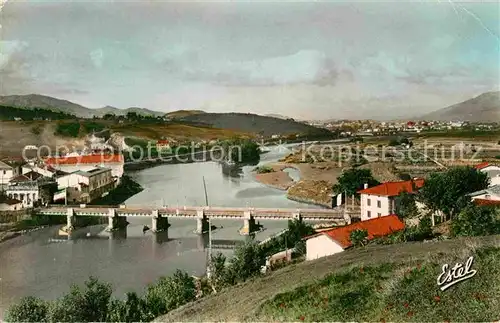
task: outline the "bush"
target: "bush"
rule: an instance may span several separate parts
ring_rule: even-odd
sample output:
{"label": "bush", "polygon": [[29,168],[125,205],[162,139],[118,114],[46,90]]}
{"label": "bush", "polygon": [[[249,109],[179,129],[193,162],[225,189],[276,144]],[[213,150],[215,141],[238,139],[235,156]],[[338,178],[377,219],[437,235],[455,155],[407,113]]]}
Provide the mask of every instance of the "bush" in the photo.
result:
{"label": "bush", "polygon": [[109,303],[107,321],[110,322],[142,322],[147,321],[152,319],[148,315],[147,306],[146,302],[135,293],[134,292],[130,292],[126,294],[126,301],[117,300],[113,300]]}
{"label": "bush", "polygon": [[31,132],[35,135],[40,135],[42,131],[41,126],[39,125],[35,125],[37,126],[33,126],[31,129]]}
{"label": "bush", "polygon": [[160,315],[165,314],[174,309],[189,302],[194,300],[196,295],[196,290],[194,280],[185,272],[178,270],[176,270],[172,277],[161,277],[157,283],[149,286],[145,298],[148,310],[148,316],[152,319]]}
{"label": "bush", "polygon": [[68,137],[78,137],[80,129],[80,123],[76,122],[71,122],[67,123],[59,123],[56,128],[55,135],[63,136]]}
{"label": "bush", "polygon": [[244,244],[239,246],[235,249],[234,256],[230,259],[229,264],[226,281],[231,284],[235,284],[239,282],[242,282],[252,277],[260,275],[262,266],[264,266],[266,259],[264,253],[260,250],[260,246],[253,240],[249,240]]}
{"label": "bush", "polygon": [[458,217],[454,218],[452,222],[451,233],[455,236],[477,236],[495,234],[500,233],[500,223],[497,218],[498,212],[495,208],[489,207],[480,207],[473,205],[469,205],[461,211]]}
{"label": "bush", "polygon": [[422,241],[434,238],[434,235],[432,231],[431,221],[430,217],[427,216],[422,218],[417,226],[407,226],[402,230],[391,234],[387,236],[378,238],[373,240],[374,243],[381,244],[390,244],[410,242]]}
{"label": "bush", "polygon": [[259,174],[270,173],[274,172],[274,168],[270,166],[259,166],[261,167],[256,167],[254,170]]}
{"label": "bush", "polygon": [[48,303],[36,297],[28,296],[21,299],[18,304],[12,305],[7,312],[6,321],[13,322],[47,322]]}
{"label": "bush", "polygon": [[106,321],[109,301],[110,301],[112,292],[111,286],[107,283],[100,282],[95,278],[91,276],[88,281],[85,282],[85,287],[83,291],[77,286],[73,285],[70,290],[70,293],[66,295],[61,299],[55,302],[50,309],[50,321],[65,322],[99,322]]}
{"label": "bush", "polygon": [[101,124],[94,122],[92,122],[88,121],[90,122],[85,122],[82,124],[84,129],[85,129],[85,132],[89,133],[94,132],[98,132],[104,130],[105,127]]}
{"label": "bush", "polygon": [[350,232],[350,239],[353,245],[356,246],[364,246],[367,242],[368,233],[367,230],[363,230],[357,229],[359,230],[354,230]]}

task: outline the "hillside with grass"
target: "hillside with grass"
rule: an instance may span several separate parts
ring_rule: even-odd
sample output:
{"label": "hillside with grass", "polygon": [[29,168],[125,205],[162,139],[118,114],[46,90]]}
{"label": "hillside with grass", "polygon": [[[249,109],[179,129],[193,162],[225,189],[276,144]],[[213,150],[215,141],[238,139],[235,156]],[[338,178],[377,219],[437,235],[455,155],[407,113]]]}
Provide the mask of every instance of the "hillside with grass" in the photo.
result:
{"label": "hillside with grass", "polygon": [[271,136],[275,134],[284,135],[297,134],[301,134],[313,137],[332,137],[333,133],[328,130],[315,127],[288,119],[289,120],[253,114],[237,113],[204,113],[191,115],[181,118],[179,120],[204,124],[215,128],[226,129],[230,129],[239,131],[259,134],[265,136]]}
{"label": "hillside with grass", "polygon": [[[158,318],[157,322],[176,321],[382,321],[497,321],[500,310],[500,236],[495,236],[456,239],[423,243],[419,242],[391,245],[370,245],[316,260],[288,266],[263,277],[248,281],[184,306]],[[444,291],[440,290],[436,282],[443,264],[464,263],[470,255],[475,257],[472,268],[478,273],[472,278],[457,284]]]}
{"label": "hillside with grass", "polygon": [[205,112],[200,110],[179,110],[175,111],[169,112],[164,115],[167,118],[174,119],[178,119],[186,117],[193,115],[203,114],[207,112]]}

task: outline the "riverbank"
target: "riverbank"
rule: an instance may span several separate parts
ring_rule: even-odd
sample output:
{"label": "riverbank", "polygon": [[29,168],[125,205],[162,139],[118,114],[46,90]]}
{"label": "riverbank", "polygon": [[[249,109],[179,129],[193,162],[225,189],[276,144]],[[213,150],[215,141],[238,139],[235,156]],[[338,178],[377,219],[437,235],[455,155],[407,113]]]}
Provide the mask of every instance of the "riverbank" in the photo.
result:
{"label": "riverbank", "polygon": [[[2,215],[2,223],[0,223],[0,243],[30,232],[31,232],[53,225],[61,225],[67,222],[66,216],[46,216],[34,215],[27,211],[21,215],[17,214],[12,215],[12,221],[9,222],[3,221],[6,215]],[[139,184],[126,175],[124,175],[119,185],[106,196],[92,202],[88,205],[112,205],[121,204],[130,197],[142,191],[143,189]],[[79,217],[79,227],[83,227],[106,223],[107,219],[95,217]]]}
{"label": "riverbank", "polygon": [[[297,202],[325,207],[331,207],[331,188],[336,181],[336,179],[341,173],[341,169],[330,165],[315,165],[307,163],[301,164],[296,164],[280,161],[267,164],[264,166],[273,170],[270,172],[260,174],[254,173],[254,179],[258,182],[267,186],[287,192],[287,198]],[[288,169],[295,169],[299,174],[300,179],[296,180],[292,179],[286,171]]]}

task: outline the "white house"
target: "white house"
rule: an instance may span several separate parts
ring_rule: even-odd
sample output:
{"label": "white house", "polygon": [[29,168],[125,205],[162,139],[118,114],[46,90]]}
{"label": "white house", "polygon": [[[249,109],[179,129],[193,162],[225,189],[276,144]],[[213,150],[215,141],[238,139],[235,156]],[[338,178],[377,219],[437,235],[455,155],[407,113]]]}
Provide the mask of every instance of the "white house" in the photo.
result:
{"label": "white house", "polygon": [[476,204],[483,205],[496,205],[500,204],[500,185],[495,185],[487,188],[486,189],[471,193],[469,195]]}
{"label": "white house", "polygon": [[9,183],[11,179],[19,175],[19,168],[7,164],[1,161],[0,162],[0,187]]}
{"label": "white house", "polygon": [[350,239],[350,233],[355,230],[366,230],[368,234],[367,239],[370,240],[378,237],[385,236],[404,229],[405,225],[395,214],[382,217],[354,223],[349,225],[320,232],[311,236],[303,238],[306,240],[306,260],[312,260],[339,253],[352,246],[352,243]]}
{"label": "white house", "polygon": [[67,173],[72,173],[80,170],[83,171],[90,171],[96,168],[110,168],[113,177],[115,177],[118,181],[123,176],[124,170],[124,159],[122,154],[93,154],[91,155],[87,155],[56,157],[50,157],[45,160],[45,164]]}
{"label": "white house", "polygon": [[14,211],[22,209],[22,202],[18,200],[14,199],[1,195],[0,196],[0,211]]}
{"label": "white house", "polygon": [[5,193],[8,197],[22,202],[22,207],[33,207],[36,202],[49,202],[47,201],[43,201],[41,192],[43,188],[47,184],[54,183],[53,180],[35,172],[30,172],[25,174],[19,175],[12,179],[11,180],[5,191]]}
{"label": "white house", "polygon": [[424,185],[424,179],[414,179],[416,180],[392,182],[386,182],[376,186],[364,189],[358,192],[361,196],[361,220],[364,221],[383,216],[396,213],[397,200],[396,199],[401,192],[405,191],[409,193],[413,193]]}
{"label": "white house", "polygon": [[486,174],[490,180],[490,186],[500,185],[500,166],[490,164],[486,162],[475,166],[475,168]]}
{"label": "white house", "polygon": [[[111,190],[115,187],[115,179],[113,178],[111,169],[107,168],[97,168],[87,171],[81,171],[79,170],[74,172],[57,178],[57,182],[59,191],[54,197],[54,201],[65,197],[70,202],[83,202],[88,203],[95,199],[100,197]],[[60,194],[63,189],[66,194],[62,195]]]}

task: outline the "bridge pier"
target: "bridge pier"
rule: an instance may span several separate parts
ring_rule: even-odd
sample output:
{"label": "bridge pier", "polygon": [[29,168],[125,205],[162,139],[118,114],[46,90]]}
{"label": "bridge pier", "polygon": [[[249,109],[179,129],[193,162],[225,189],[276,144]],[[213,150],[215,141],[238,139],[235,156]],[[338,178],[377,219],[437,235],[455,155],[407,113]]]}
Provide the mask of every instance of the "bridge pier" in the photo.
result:
{"label": "bridge pier", "polygon": [[68,208],[67,211],[67,223],[65,227],[64,226],[63,231],[68,232],[68,233],[74,230],[76,222],[76,218],[74,214],[74,209],[72,208]]}
{"label": "bridge pier", "polygon": [[168,217],[163,217],[159,214],[158,210],[153,210],[152,213],[152,226],[151,231],[154,233],[163,231],[168,230],[169,226],[170,226],[168,222]]}
{"label": "bridge pier", "polygon": [[116,214],[116,210],[114,209],[109,209],[108,212],[108,225],[106,229],[108,232],[127,227],[128,222],[126,221],[126,217],[121,217]]}
{"label": "bridge pier", "polygon": [[204,210],[197,210],[197,227],[195,233],[200,234],[202,234],[209,231],[209,223],[208,219],[204,214]]}
{"label": "bridge pier", "polygon": [[255,220],[252,216],[250,211],[244,211],[244,223],[243,227],[241,227],[239,231],[240,235],[249,235],[257,230],[258,228],[255,222]]}

